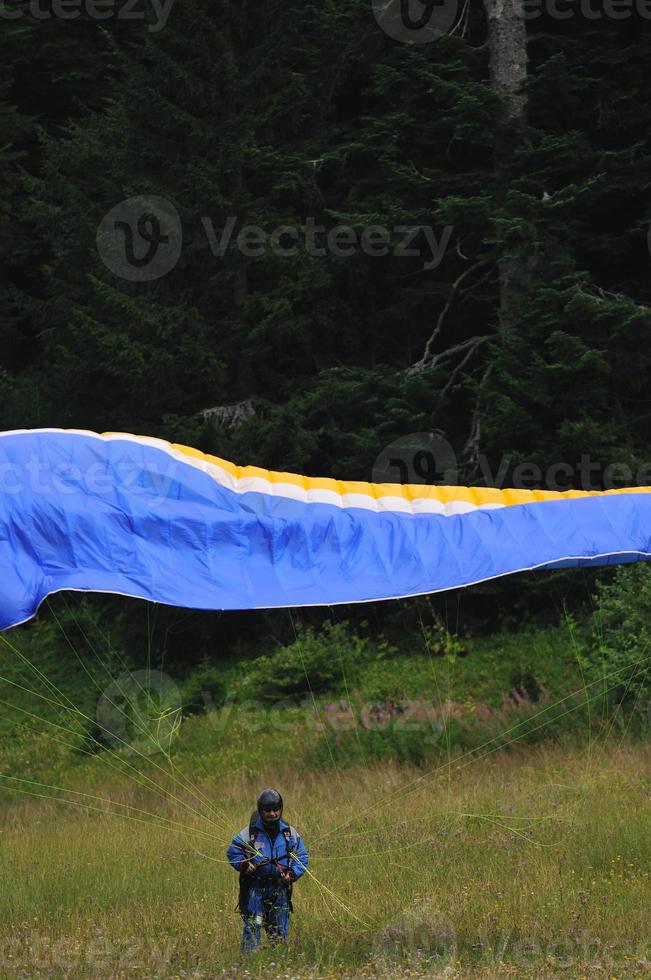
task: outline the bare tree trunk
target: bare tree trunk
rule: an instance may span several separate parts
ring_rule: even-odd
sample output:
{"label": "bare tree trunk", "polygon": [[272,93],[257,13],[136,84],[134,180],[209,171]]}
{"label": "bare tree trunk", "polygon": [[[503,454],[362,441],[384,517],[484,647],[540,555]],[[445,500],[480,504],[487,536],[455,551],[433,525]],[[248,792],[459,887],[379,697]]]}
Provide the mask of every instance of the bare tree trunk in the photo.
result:
{"label": "bare tree trunk", "polygon": [[[520,140],[527,120],[528,101],[525,86],[527,78],[527,39],[523,0],[484,0],[488,26],[488,40],[490,56],[490,75],[493,88],[503,98],[504,112],[499,131],[496,159],[496,170],[500,187],[499,202],[505,203],[510,179],[510,159]],[[510,242],[499,263],[500,297],[500,331],[505,335],[517,329],[520,310],[527,297],[530,268],[526,253],[526,243]],[[522,249],[518,255],[518,244]]]}
{"label": "bare tree trunk", "polygon": [[483,0],[488,24],[488,39],[490,54],[490,74],[493,88],[505,100],[505,122],[509,128],[520,128],[526,123],[527,111],[527,97],[524,88],[527,78],[527,38],[523,4],[523,0]]}

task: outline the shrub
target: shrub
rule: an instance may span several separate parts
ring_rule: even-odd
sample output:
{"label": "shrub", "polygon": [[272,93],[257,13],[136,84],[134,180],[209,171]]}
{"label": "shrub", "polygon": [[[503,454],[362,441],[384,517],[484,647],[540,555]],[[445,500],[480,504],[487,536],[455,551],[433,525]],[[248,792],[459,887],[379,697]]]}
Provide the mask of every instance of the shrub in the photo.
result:
{"label": "shrub", "polygon": [[204,661],[199,667],[195,669],[181,685],[182,700],[184,713],[189,714],[205,711],[223,703],[226,695],[226,685],[223,667],[212,665]]}
{"label": "shrub", "polygon": [[584,665],[589,681],[603,678],[604,699],[609,704],[617,703],[646,709],[651,698],[651,602],[651,567],[644,562],[617,568],[611,581],[598,584],[598,604],[592,618],[592,641],[589,646]]}
{"label": "shrub", "polygon": [[449,657],[453,659],[467,656],[468,647],[459,637],[450,632],[440,618],[436,617],[432,625],[423,627],[421,631],[426,645],[433,656]]}
{"label": "shrub", "polygon": [[378,655],[378,646],[350,631],[348,622],[334,624],[326,623],[321,632],[316,632],[311,628],[299,629],[295,642],[288,646],[278,648],[272,655],[259,657],[252,662],[242,689],[246,696],[271,701],[307,696],[311,693],[320,694],[347,686],[353,688],[359,681],[363,667],[371,658],[382,654],[382,646]]}

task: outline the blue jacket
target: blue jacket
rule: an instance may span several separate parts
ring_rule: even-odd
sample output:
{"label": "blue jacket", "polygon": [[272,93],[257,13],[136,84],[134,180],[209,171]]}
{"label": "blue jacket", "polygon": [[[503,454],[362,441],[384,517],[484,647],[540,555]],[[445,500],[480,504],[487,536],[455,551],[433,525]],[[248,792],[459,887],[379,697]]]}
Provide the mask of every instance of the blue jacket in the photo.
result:
{"label": "blue jacket", "polygon": [[[253,882],[270,884],[280,878],[279,866],[290,869],[296,879],[300,878],[304,873],[309,861],[308,853],[300,835],[294,827],[280,820],[279,825],[279,832],[273,843],[263,824],[260,815],[235,835],[226,853],[229,862],[235,870],[239,870],[241,861],[248,860],[259,866],[258,871],[252,877]],[[250,839],[250,829],[253,834],[252,844],[257,853],[253,854],[248,846]]]}

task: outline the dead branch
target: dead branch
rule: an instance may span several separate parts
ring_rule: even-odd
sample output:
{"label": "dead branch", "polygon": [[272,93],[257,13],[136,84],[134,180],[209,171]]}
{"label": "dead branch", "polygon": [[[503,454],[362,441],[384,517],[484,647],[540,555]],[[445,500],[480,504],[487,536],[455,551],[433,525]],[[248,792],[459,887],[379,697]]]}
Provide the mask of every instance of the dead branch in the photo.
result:
{"label": "dead branch", "polygon": [[486,369],[479,384],[471,421],[469,434],[461,454],[462,464],[468,468],[469,475],[473,474],[476,468],[478,462],[481,437],[481,414],[480,407],[482,392],[493,370],[493,365],[489,364]]}
{"label": "dead branch", "polygon": [[436,339],[439,335],[442,329],[444,321],[459,288],[465,279],[474,271],[486,263],[483,259],[475,263],[463,272],[452,285],[449,296],[437,320],[436,326],[426,344],[422,358],[413,365],[407,371],[408,375],[421,372],[428,366],[432,347]]}
{"label": "dead branch", "polygon": [[434,411],[438,411],[457,378],[480,345],[492,338],[488,336],[472,338],[472,341],[465,343],[468,350],[466,354],[452,372],[445,386],[439,394]]}

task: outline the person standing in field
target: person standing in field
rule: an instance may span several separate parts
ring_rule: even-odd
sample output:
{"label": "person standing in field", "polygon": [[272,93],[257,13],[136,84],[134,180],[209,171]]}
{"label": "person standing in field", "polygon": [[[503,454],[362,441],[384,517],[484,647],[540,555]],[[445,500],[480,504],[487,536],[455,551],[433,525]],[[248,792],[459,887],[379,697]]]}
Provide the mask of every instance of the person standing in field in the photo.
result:
{"label": "person standing in field", "polygon": [[283,797],[274,789],[265,789],[257,799],[257,810],[253,812],[248,826],[235,835],[226,853],[229,863],[240,874],[240,891],[238,907],[243,919],[242,952],[252,952],[261,946],[263,928],[272,941],[287,941],[289,928],[289,916],[292,911],[292,890],[294,882],[304,874],[308,865],[308,853],[300,835],[296,829],[282,820]]}

